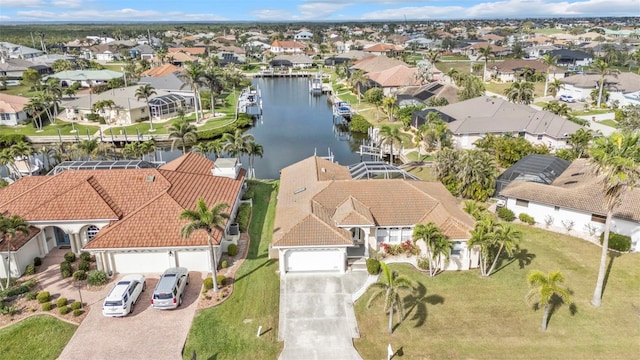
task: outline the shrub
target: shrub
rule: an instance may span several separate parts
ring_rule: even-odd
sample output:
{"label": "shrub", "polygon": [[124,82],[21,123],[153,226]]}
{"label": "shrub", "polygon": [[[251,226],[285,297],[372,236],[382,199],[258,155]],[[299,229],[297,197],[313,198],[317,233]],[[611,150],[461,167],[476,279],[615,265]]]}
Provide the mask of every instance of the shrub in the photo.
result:
{"label": "shrub", "polygon": [[535,223],[535,219],[531,216],[525,213],[521,213],[519,216],[519,220],[530,225],[534,225]]}
{"label": "shrub", "polygon": [[205,291],[209,290],[213,288],[213,281],[212,277],[206,277],[203,282],[203,286]]}
{"label": "shrub", "polygon": [[249,186],[245,191],[242,196],[242,200],[246,200],[251,199],[254,197],[255,193],[255,191],[253,187],[251,186]]}
{"label": "shrub", "polygon": [[71,310],[68,306],[64,306],[59,308],[59,311],[61,315],[65,315],[69,313]]}
{"label": "shrub", "polygon": [[44,302],[46,303],[42,303],[42,310],[45,311],[49,311],[53,308],[53,304],[49,302]]}
{"label": "shrub", "polygon": [[367,270],[369,274],[374,275],[378,274],[380,271],[380,264],[379,260],[371,258],[367,258],[366,261]]}
{"label": "shrub", "polygon": [[38,295],[34,292],[27,292],[25,296],[25,299],[28,300],[35,300],[37,296]]}
{"label": "shrub", "polygon": [[77,317],[83,314],[84,311],[81,309],[74,309],[73,312],[73,316],[76,317]]}
{"label": "shrub", "polygon": [[60,264],[60,269],[62,277],[65,278],[71,277],[73,273],[73,269],[70,262],[65,261]]}
{"label": "shrub", "polygon": [[0,303],[0,314],[4,315],[8,315],[12,316],[16,314],[18,312],[18,308],[16,305],[8,306],[5,305]]}
{"label": "shrub", "polygon": [[71,252],[68,252],[64,254],[65,261],[69,262],[70,263],[74,262],[76,260],[76,256],[75,253]]}
{"label": "shrub", "polygon": [[23,294],[28,292],[30,289],[29,287],[23,284],[22,285],[10,288],[2,292],[6,297],[11,297]]}
{"label": "shrub", "polygon": [[57,300],[56,304],[58,308],[66,307],[68,303],[68,302],[67,298],[61,297]]}
{"label": "shrub", "polygon": [[227,250],[227,252],[229,256],[233,256],[237,255],[238,249],[236,244],[230,244]]}
{"label": "shrub", "polygon": [[38,293],[36,297],[37,301],[42,304],[47,303],[51,300],[51,297],[49,292],[47,291],[43,291],[39,293]]}
{"label": "shrub", "polygon": [[357,114],[352,117],[352,118],[349,124],[349,128],[351,132],[355,132],[367,134],[369,128],[373,126],[372,124],[367,121],[364,117],[358,114]]}
{"label": "shrub", "polygon": [[87,260],[81,260],[78,265],[78,270],[82,270],[85,271],[85,272],[90,270],[91,263]]}
{"label": "shrub", "polygon": [[[631,237],[623,235],[612,232],[610,232],[609,239],[608,248],[614,250],[625,252],[629,252],[631,245]],[[602,244],[604,240],[604,231],[600,236],[600,244]]]}
{"label": "shrub", "polygon": [[515,219],[515,215],[513,211],[505,207],[502,207],[498,209],[497,213],[498,217],[506,221],[512,221]]}
{"label": "shrub", "polygon": [[87,274],[85,270],[78,270],[73,273],[73,279],[77,281],[87,280]]}
{"label": "shrub", "polygon": [[37,281],[35,279],[31,279],[23,283],[23,285],[28,287],[31,288],[35,287],[37,285]]}
{"label": "shrub", "polygon": [[24,275],[32,275],[36,273],[36,268],[35,264],[28,264],[25,269]]}
{"label": "shrub", "polygon": [[223,286],[226,285],[226,277],[223,275],[217,275],[216,279],[219,286]]}
{"label": "shrub", "polygon": [[246,232],[249,225],[249,221],[251,209],[250,205],[245,203],[245,204],[240,205],[237,216],[236,215],[236,220],[238,224],[240,232]]}
{"label": "shrub", "polygon": [[76,301],[70,304],[70,308],[73,310],[81,309],[82,307],[82,303],[78,301]]}
{"label": "shrub", "polygon": [[223,260],[221,263],[221,268],[225,269],[226,268],[228,267],[228,263],[227,260]]}
{"label": "shrub", "polygon": [[33,261],[34,265],[36,266],[40,266],[42,263],[42,259],[39,257],[35,257]]}
{"label": "shrub", "polygon": [[91,260],[91,255],[87,252],[81,252],[79,258],[83,261],[90,262]]}
{"label": "shrub", "polygon": [[93,270],[95,271],[90,271],[87,275],[87,283],[94,286],[106,284],[107,280],[107,276],[105,272],[100,270]]}

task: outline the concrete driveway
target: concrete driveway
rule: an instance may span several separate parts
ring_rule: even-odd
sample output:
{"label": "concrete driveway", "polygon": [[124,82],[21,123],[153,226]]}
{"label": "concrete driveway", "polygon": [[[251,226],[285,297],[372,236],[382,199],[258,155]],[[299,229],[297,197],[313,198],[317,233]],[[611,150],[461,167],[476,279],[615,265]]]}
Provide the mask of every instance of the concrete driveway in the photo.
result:
{"label": "concrete driveway", "polygon": [[[99,360],[106,359],[167,359],[173,360],[182,358],[181,352],[185,342],[196,310],[202,283],[202,277],[200,273],[190,272],[190,281],[181,306],[173,310],[158,310],[151,308],[150,302],[153,291],[157,283],[159,276],[147,277],[147,287],[138,300],[133,313],[121,318],[104,317],[101,312],[101,303],[95,304],[59,357],[60,360],[93,359]],[[111,286],[104,289],[102,297],[106,296]]]}
{"label": "concrete driveway", "polygon": [[341,360],[362,359],[353,346],[353,338],[360,338],[351,298],[352,294],[361,288],[367,279],[367,272],[355,272],[342,275],[315,275],[306,274],[302,275],[288,274],[281,279],[280,298],[280,309],[279,340],[284,340],[284,349],[279,358],[281,360],[300,360],[326,359]]}

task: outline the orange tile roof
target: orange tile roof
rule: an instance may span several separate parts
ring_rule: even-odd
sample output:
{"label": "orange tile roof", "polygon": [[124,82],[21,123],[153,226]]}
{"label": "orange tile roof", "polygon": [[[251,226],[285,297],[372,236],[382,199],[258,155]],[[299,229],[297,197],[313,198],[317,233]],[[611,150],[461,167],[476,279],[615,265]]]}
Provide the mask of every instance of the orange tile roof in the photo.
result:
{"label": "orange tile roof", "polygon": [[271,45],[272,47],[291,48],[297,48],[301,49],[306,47],[306,45],[302,43],[295,41],[290,41],[274,40]]}
{"label": "orange tile roof", "polygon": [[0,93],[0,112],[9,113],[16,113],[22,111],[26,105],[30,102],[30,99],[26,97],[11,95],[3,93]]}
{"label": "orange tile roof", "polygon": [[[182,244],[203,246],[207,244],[206,236],[195,233],[189,241],[180,239],[179,232],[185,221],[179,219],[179,213],[186,208],[193,208],[200,197],[204,198],[209,206],[221,202],[227,202],[233,208],[241,188],[245,173],[242,169],[236,179],[213,176],[211,172],[214,162],[196,154],[188,153],[158,169],[78,170],[71,170],[45,177],[24,177],[0,191],[0,212],[19,215],[30,221],[112,220],[85,248],[92,249],[178,246]],[[214,234],[214,241],[219,242],[222,234],[218,230]]]}
{"label": "orange tile roof", "polygon": [[180,47],[176,48],[168,48],[168,53],[173,54],[182,52],[191,55],[201,55],[205,54],[206,48],[202,47]]}
{"label": "orange tile roof", "polygon": [[419,85],[420,81],[415,76],[417,68],[411,68],[404,65],[398,65],[391,68],[377,72],[371,72],[366,75],[369,79],[376,82],[382,87],[398,87]]}
{"label": "orange tile roof", "polygon": [[407,64],[400,60],[396,59],[390,58],[384,55],[377,56],[373,55],[354,62],[352,68],[363,71],[366,73],[383,71],[394,67],[399,65],[403,65],[407,66]]}
{"label": "orange tile roof", "polygon": [[181,71],[181,68],[176,66],[168,63],[163,65],[155,67],[145,71],[141,74],[142,76],[151,77],[160,77],[168,75],[177,72]]}
{"label": "orange tile roof", "polygon": [[28,234],[24,234],[20,232],[17,232],[15,237],[12,238],[10,242],[5,238],[5,234],[0,233],[0,238],[6,239],[2,243],[2,247],[1,251],[7,252],[7,246],[11,252],[18,250],[34,237],[39,234],[41,230],[38,228],[33,226],[29,226]]}

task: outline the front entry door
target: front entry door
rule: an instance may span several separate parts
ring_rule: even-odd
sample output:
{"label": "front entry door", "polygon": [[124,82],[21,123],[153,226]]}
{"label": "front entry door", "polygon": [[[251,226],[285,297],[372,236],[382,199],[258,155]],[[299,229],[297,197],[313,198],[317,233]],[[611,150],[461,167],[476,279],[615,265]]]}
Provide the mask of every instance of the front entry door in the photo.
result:
{"label": "front entry door", "polygon": [[54,231],[55,236],[56,240],[56,244],[58,247],[69,246],[70,246],[70,239],[68,234],[66,233],[61,229],[56,227]]}

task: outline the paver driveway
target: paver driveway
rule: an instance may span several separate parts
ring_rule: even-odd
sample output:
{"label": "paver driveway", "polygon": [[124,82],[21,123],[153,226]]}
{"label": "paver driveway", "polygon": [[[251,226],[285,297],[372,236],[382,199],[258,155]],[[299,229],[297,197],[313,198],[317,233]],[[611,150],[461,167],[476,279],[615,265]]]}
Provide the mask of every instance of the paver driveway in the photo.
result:
{"label": "paver driveway", "polygon": [[301,360],[325,359],[340,360],[362,359],[353,346],[353,338],[358,338],[359,334],[355,317],[351,295],[363,285],[367,277],[367,272],[356,272],[342,275],[294,275],[288,274],[281,279],[280,300],[280,314],[279,339],[284,341],[284,349],[279,358],[281,360]]}
{"label": "paver driveway", "polygon": [[[150,299],[159,277],[147,277],[147,290],[141,294],[133,313],[121,318],[104,317],[101,312],[101,303],[95,304],[59,357],[60,360],[94,359],[98,360],[107,359],[162,359],[173,360],[182,358],[181,353],[195,313],[202,284],[201,274],[196,272],[190,272],[190,281],[181,306],[173,310],[159,310],[151,308]],[[107,287],[104,291],[103,299],[111,288]]]}

